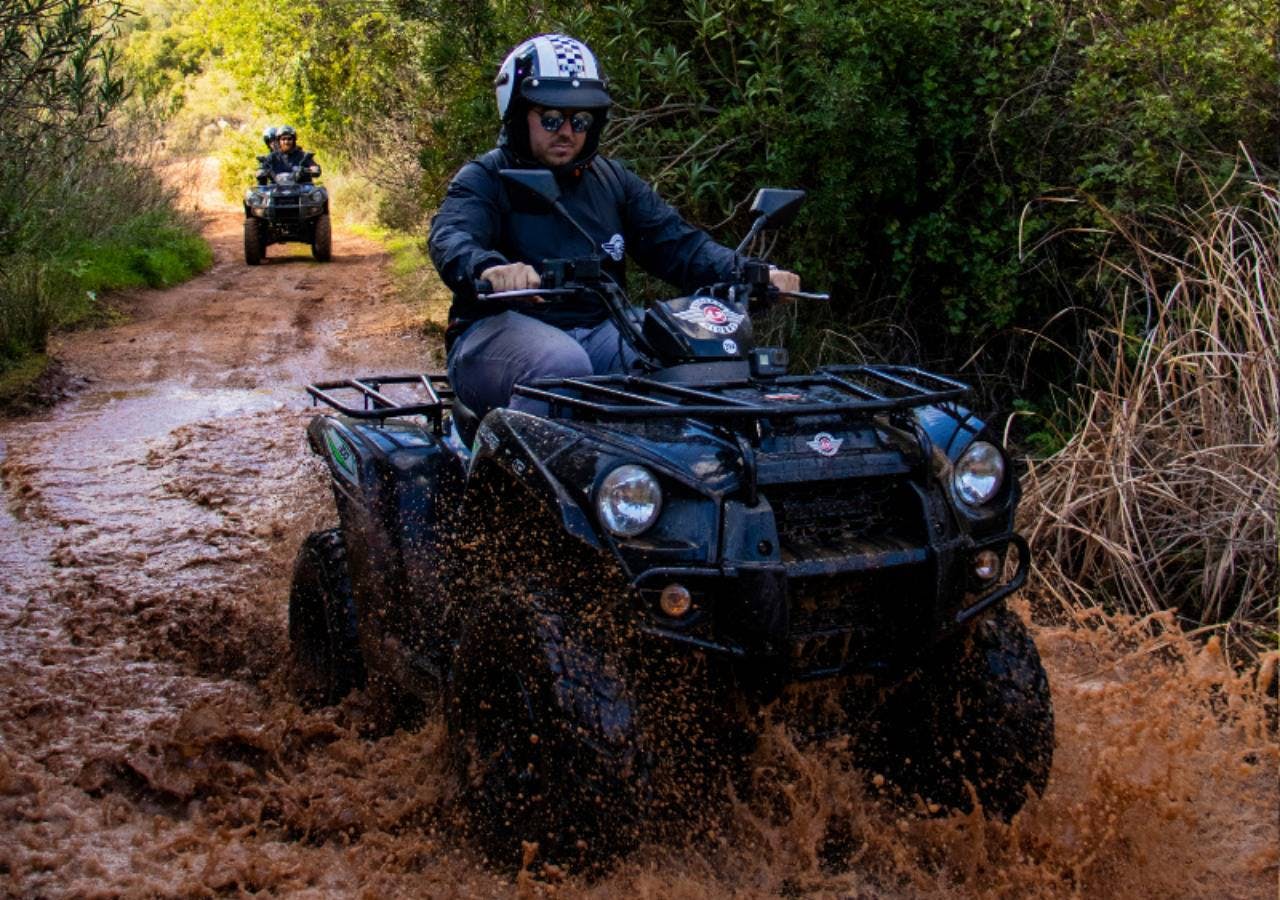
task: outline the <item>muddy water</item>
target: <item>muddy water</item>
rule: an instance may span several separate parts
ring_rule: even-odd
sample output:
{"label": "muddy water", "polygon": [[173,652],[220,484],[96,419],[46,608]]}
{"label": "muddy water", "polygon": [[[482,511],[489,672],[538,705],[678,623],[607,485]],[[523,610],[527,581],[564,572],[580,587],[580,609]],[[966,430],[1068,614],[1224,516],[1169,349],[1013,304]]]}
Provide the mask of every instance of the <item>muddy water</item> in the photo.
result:
{"label": "muddy water", "polygon": [[1280,856],[1280,754],[1255,673],[1236,674],[1216,646],[1188,642],[1164,619],[1142,621],[1062,616],[1036,629],[1057,705],[1057,757],[1048,792],[1008,826],[965,817],[941,820],[904,817],[867,795],[838,744],[798,750],[782,730],[769,734],[753,759],[755,792],[688,836],[655,842],[597,880],[532,865],[518,875],[486,869],[456,833],[438,720],[415,732],[372,738],[359,694],[331,710],[306,714],[285,691],[285,609],[291,560],[303,536],[330,516],[323,478],[303,445],[307,409],[297,386],[313,377],[420,368],[432,356],[388,291],[383,258],[374,246],[338,233],[333,264],[316,265],[299,248],[273,248],[270,263],[252,270],[238,260],[238,216],[206,204],[218,261],[211,272],[180,289],[134,297],[128,324],[64,340],[57,353],[91,382],[77,397],[38,417],[0,422],[0,891],[17,896],[198,896],[260,892],[308,896],[819,897],[1115,896],[1274,897]]}

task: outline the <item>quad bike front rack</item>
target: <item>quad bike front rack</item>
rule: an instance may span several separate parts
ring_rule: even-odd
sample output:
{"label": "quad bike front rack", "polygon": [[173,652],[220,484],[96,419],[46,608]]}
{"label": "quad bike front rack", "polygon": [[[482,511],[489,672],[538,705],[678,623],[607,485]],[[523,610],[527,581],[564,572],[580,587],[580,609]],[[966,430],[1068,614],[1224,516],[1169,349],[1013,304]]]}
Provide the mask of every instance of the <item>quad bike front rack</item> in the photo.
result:
{"label": "quad bike front rack", "polygon": [[740,423],[811,416],[856,415],[902,411],[926,405],[941,406],[969,394],[972,388],[961,382],[910,366],[834,365],[818,369],[811,375],[782,376],[763,380],[737,380],[691,386],[630,375],[610,375],[540,380],[513,388],[517,394],[549,403],[552,417],[570,415],[583,418],[648,419],[683,417]]}
{"label": "quad bike front rack", "polygon": [[[813,374],[723,381],[697,385],[663,382],[652,378],[623,374],[547,379],[513,387],[516,394],[548,403],[551,417],[591,420],[650,420],[668,418],[697,418],[727,431],[744,428],[758,433],[760,423],[816,416],[864,417],[877,414],[900,414],[919,407],[932,406],[964,427],[974,414],[954,402],[972,392],[965,383],[915,367],[880,365],[833,365],[817,369]],[[444,413],[454,407],[456,395],[445,372],[368,376],[307,384],[306,391],[314,400],[355,419],[382,420],[398,417],[425,416],[439,435],[444,431]],[[912,426],[928,455],[929,438]]]}

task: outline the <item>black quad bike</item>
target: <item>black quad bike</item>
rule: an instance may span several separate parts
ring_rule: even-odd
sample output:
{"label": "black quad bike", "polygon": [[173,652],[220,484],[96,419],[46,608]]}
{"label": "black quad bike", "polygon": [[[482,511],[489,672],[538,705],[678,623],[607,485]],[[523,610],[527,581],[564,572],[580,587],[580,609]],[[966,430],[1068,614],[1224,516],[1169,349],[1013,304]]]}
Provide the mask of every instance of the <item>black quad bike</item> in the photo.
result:
{"label": "black quad bike", "polygon": [[[266,258],[267,247],[273,243],[300,242],[310,244],[314,259],[323,262],[330,261],[332,254],[332,229],[329,211],[329,197],[325,188],[312,182],[309,171],[313,162],[312,154],[307,153],[302,164],[290,172],[274,174],[272,182],[247,189],[244,200],[244,254],[247,265],[257,265]],[[259,162],[263,163],[266,157],[259,157]]]}
{"label": "black quad bike", "polygon": [[[497,408],[478,421],[439,374],[384,376],[312,384],[310,396],[338,412],[314,417],[307,435],[330,471],[341,526],[308,536],[297,560],[288,616],[298,685],[313,702],[335,702],[356,685],[391,712],[444,714],[467,822],[492,857],[515,863],[523,841],[537,841],[549,859],[627,849],[644,821],[678,822],[708,805],[750,744],[766,707],[800,739],[847,737],[852,763],[901,802],[927,811],[973,808],[1008,819],[1047,784],[1054,747],[1052,707],[1045,672],[1023,622],[1001,603],[1026,579],[1029,553],[1012,524],[1020,490],[996,436],[960,404],[966,385],[910,366],[828,366],[808,375],[787,375],[785,351],[753,345],[750,312],[778,300],[765,263],[744,257],[736,280],[653,305],[638,319],[597,259],[547,260],[540,289],[489,294],[487,303],[588,294],[604,304],[642,363],[637,374],[550,379],[515,387],[517,394],[547,403],[545,416]],[[790,221],[804,193],[761,190],[752,208],[758,217],[739,252],[761,231]],[[568,218],[550,172],[506,171],[505,181]]]}

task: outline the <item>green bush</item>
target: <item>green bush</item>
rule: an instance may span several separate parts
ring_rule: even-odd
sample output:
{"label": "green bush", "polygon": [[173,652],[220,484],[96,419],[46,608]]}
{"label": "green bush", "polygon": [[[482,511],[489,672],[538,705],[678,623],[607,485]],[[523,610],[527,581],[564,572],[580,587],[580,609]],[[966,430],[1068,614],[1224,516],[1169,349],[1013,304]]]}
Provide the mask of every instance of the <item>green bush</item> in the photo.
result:
{"label": "green bush", "polygon": [[[532,27],[522,10],[502,5],[421,13],[440,22],[423,48],[433,88],[444,98],[421,155],[431,204],[461,160],[490,144],[496,129],[489,79],[507,49],[534,30],[563,30],[584,38],[601,55],[618,102],[605,149],[629,161],[693,219],[729,241],[746,227],[741,203],[759,185],[801,186],[810,193],[805,211],[772,252],[836,298],[822,321],[797,326],[811,334],[891,322],[915,355],[959,361],[988,344],[988,364],[1003,365],[1019,332],[1038,329],[1061,309],[1064,296],[1087,297],[1099,247],[1089,241],[1052,244],[1052,256],[1019,252],[1055,230],[1095,228],[1090,204],[1038,204],[1059,189],[1091,191],[1111,209],[1147,216],[1178,197],[1190,160],[1230,168],[1238,141],[1250,146],[1262,166],[1277,167],[1277,15],[1256,16],[1246,2],[1103,0],[1072,6],[1049,0],[976,0],[966,5],[929,0],[684,0],[644,0],[587,9],[575,3],[546,3],[543,18]],[[839,342],[828,342],[820,352],[838,352]]]}
{"label": "green bush", "polygon": [[212,263],[212,253],[207,243],[164,211],[153,211],[129,220],[109,238],[85,241],[68,247],[56,262],[74,272],[78,289],[94,293],[136,287],[167,287],[179,283],[208,268]]}
{"label": "green bush", "polygon": [[242,131],[234,130],[224,133],[218,143],[216,154],[219,164],[219,186],[224,196],[237,201],[241,199],[247,186],[255,184],[255,175],[258,170],[257,157],[268,152],[262,139],[260,128]]}
{"label": "green bush", "polygon": [[100,315],[99,296],[107,291],[143,287],[165,287],[182,282],[212,265],[212,253],[207,243],[167,210],[154,210],[126,219],[108,233],[91,238],[73,239],[49,255],[18,254],[0,258],[0,372],[19,363],[29,353],[43,352],[48,333],[56,328],[74,326]]}
{"label": "green bush", "polygon": [[163,185],[147,152],[154,129],[134,127],[117,112],[128,96],[119,70],[116,41],[125,10],[112,0],[61,0],[10,4],[0,24],[0,154],[0,290],[0,371],[27,369],[24,358],[42,353],[50,330],[95,316],[100,291],[127,287],[171,284],[211,264],[210,249],[173,210],[171,193]]}
{"label": "green bush", "polygon": [[71,295],[70,279],[60,279],[30,257],[9,257],[0,266],[0,373],[13,367],[28,354],[39,353],[44,350],[47,336],[57,320],[57,312]]}

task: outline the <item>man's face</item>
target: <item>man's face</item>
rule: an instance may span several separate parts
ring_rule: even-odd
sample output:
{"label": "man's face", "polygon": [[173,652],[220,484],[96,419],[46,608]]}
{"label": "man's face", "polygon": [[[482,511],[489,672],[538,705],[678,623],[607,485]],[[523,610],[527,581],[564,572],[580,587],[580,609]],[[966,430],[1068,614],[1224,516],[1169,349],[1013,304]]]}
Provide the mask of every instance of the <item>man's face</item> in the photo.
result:
{"label": "man's face", "polygon": [[278,139],[279,146],[281,151],[286,153],[294,149],[296,138],[291,135],[281,135]]}
{"label": "man's face", "polygon": [[[573,117],[579,111],[539,107],[533,107],[527,115],[531,151],[535,160],[551,167],[569,164],[582,152],[587,136],[587,128],[579,132],[574,130]],[[544,120],[551,121],[557,118],[562,119],[558,129],[549,132],[543,124]]]}

